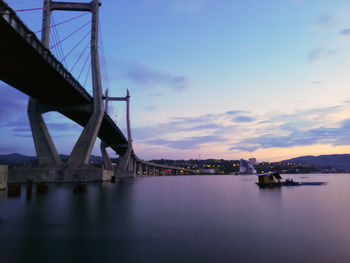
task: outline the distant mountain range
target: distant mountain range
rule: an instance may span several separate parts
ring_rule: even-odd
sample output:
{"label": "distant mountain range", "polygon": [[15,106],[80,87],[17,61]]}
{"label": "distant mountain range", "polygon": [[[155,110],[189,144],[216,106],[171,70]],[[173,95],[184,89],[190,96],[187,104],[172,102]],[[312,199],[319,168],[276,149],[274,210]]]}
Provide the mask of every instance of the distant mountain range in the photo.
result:
{"label": "distant mountain range", "polygon": [[309,156],[304,156],[282,161],[282,162],[297,163],[302,164],[302,163],[311,165],[322,168],[326,168],[328,167],[346,171],[350,172],[350,154],[333,154],[335,155],[331,155]]}
{"label": "distant mountain range", "polygon": [[36,157],[27,156],[16,153],[11,153],[13,154],[4,155],[0,155],[0,164],[5,165],[13,166],[23,164],[35,163],[36,161]]}

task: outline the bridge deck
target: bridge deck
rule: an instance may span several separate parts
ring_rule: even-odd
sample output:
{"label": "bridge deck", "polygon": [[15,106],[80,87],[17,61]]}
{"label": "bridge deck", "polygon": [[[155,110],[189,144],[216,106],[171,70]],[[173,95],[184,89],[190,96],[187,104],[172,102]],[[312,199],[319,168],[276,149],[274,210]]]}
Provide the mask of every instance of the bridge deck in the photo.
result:
{"label": "bridge deck", "polygon": [[[36,99],[43,104],[55,108],[61,113],[82,126],[86,125],[91,115],[90,111],[72,109],[72,107],[88,105],[92,106],[92,98],[80,84],[51,53],[50,51],[43,46],[34,33],[25,26],[12,9],[7,6],[4,2],[0,0],[0,56],[1,60],[0,67],[0,79],[11,86]],[[106,112],[105,112],[101,127],[98,136],[102,140],[111,146],[118,153],[125,153],[126,147],[117,145],[127,145],[127,139]]]}

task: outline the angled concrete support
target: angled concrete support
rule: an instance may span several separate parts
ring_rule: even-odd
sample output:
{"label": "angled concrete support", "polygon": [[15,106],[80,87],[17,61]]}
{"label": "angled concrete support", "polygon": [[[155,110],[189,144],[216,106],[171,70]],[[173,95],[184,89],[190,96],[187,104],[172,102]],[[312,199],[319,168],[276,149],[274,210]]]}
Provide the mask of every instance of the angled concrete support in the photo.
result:
{"label": "angled concrete support", "polygon": [[107,146],[107,144],[105,144],[102,140],[100,146],[100,147],[102,155],[102,160],[104,168],[105,169],[110,170],[114,170],[111,159],[110,159],[108,154],[106,150]]}
{"label": "angled concrete support", "polygon": [[40,109],[40,105],[34,98],[29,98],[27,111],[32,132],[35,147],[39,164],[39,166],[48,168],[52,169],[56,169],[60,167],[62,163],[52,139],[50,135],[46,125],[42,117]]}

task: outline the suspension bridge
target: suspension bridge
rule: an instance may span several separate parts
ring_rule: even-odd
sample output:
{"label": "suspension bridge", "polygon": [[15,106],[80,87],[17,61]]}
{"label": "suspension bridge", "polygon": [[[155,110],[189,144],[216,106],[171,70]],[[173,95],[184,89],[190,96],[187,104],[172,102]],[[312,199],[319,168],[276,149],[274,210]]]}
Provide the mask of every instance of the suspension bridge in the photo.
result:
{"label": "suspension bridge", "polygon": [[[98,0],[94,0],[88,3],[56,2],[49,0],[44,0],[44,7],[19,10],[13,10],[4,2],[0,0],[0,50],[1,54],[0,73],[0,80],[28,95],[29,97],[27,110],[38,161],[38,167],[11,169],[9,175],[12,181],[22,181],[29,179],[36,181],[98,181],[109,180],[116,172],[117,177],[133,177],[140,175],[193,174],[193,170],[147,162],[139,158],[133,149],[130,122],[130,95],[128,90],[125,97],[110,97],[107,89],[103,95],[98,48],[99,42],[99,9],[101,5]],[[82,126],[83,130],[73,148],[68,160],[64,163],[60,158],[42,115],[50,111],[56,111]],[[108,113],[108,101],[124,101],[126,105],[126,117],[127,131],[125,136]],[[42,10],[43,14],[41,31],[33,32],[18,17],[17,12]],[[55,30],[57,26],[79,19],[91,13],[91,19],[61,39]],[[97,137],[101,139],[100,147],[102,156],[103,166],[99,167],[89,165],[89,159]],[[52,11],[69,11],[80,12],[79,15],[54,24]],[[62,49],[61,44],[79,31],[82,36],[65,55]],[[67,62],[71,54],[79,46],[84,48],[68,71]],[[108,146],[119,156],[117,171],[115,171],[107,151]],[[74,76],[73,71],[79,60],[83,61],[81,69]],[[92,95],[85,89],[88,78],[91,77]],[[92,29],[85,32],[80,31],[90,24]],[[87,45],[82,45],[88,36],[92,35]],[[36,33],[41,33],[41,41],[37,38]],[[80,80],[84,71],[86,76]]]}

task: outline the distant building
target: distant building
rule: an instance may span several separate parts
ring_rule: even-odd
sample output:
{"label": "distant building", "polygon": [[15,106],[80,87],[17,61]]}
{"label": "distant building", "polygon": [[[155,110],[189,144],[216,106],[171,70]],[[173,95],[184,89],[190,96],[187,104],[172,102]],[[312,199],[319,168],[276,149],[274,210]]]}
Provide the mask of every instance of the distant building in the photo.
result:
{"label": "distant building", "polygon": [[239,170],[240,174],[256,174],[257,172],[253,166],[250,162],[251,161],[249,161],[242,159],[240,161],[240,165]]}
{"label": "distant building", "polygon": [[249,158],[249,160],[250,164],[254,166],[255,165],[257,164],[257,159],[255,158]]}
{"label": "distant building", "polygon": [[199,169],[198,169],[200,174],[215,174],[215,170],[213,169],[205,169],[201,168]]}

